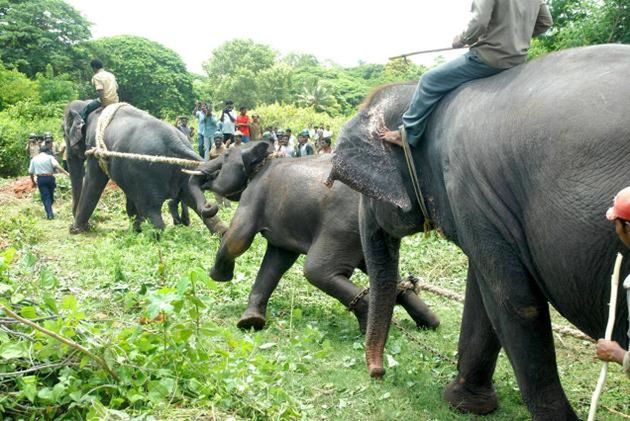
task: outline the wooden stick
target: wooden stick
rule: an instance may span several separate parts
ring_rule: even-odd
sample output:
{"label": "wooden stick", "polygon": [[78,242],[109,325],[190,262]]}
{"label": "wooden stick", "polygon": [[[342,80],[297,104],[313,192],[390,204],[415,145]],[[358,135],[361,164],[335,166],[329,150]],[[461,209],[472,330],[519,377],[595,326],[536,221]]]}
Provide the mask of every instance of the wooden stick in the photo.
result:
{"label": "wooden stick", "polygon": [[[611,291],[610,296],[608,321],[605,334],[605,340],[611,340],[615,320],[617,296],[619,282],[620,268],[623,257],[619,252],[615,262],[613,273],[611,279]],[[599,402],[599,398],[602,392],[607,374],[608,362],[603,362],[598,381],[594,392],[593,393],[588,417],[588,421],[594,421]]]}
{"label": "wooden stick", "polygon": [[441,52],[466,48],[470,48],[468,47],[455,48],[451,47],[447,47],[445,48],[441,48],[425,50],[418,51],[405,54],[391,57],[389,57],[389,60],[393,60],[401,58],[405,58],[409,56],[416,55],[431,53]]}
{"label": "wooden stick", "polygon": [[91,358],[115,379],[118,380],[118,376],[110,369],[104,359],[96,355],[87,349],[71,340],[49,330],[44,328],[33,322],[20,316],[5,306],[0,303],[0,309],[13,318],[65,344],[76,349]]}

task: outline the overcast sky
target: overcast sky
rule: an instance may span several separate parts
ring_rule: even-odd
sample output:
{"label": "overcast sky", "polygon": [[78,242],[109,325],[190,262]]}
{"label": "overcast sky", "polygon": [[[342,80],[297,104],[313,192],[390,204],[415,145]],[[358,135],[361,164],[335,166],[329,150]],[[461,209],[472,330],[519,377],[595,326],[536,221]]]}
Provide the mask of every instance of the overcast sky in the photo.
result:
{"label": "overcast sky", "polygon": [[[92,33],[94,38],[125,34],[142,36],[165,45],[178,53],[192,72],[202,73],[201,64],[210,57],[213,49],[232,38],[249,38],[259,43],[267,44],[280,53],[298,52],[314,54],[320,61],[331,60],[343,66],[355,65],[360,61],[386,64],[388,57],[419,50],[449,47],[454,36],[463,30],[468,20],[471,0],[387,0],[380,3],[354,0],[283,1],[275,0],[206,1],[182,0],[173,1],[148,0],[67,0],[93,24]],[[429,64],[435,59],[435,54],[414,58],[414,61]],[[443,55],[449,58],[463,51]]]}

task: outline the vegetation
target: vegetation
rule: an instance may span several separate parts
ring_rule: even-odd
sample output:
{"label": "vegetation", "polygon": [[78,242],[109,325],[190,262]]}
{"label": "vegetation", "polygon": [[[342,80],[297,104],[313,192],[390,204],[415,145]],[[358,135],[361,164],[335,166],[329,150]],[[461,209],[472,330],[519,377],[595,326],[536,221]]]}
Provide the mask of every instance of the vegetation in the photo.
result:
{"label": "vegetation", "polygon": [[[69,184],[66,178],[58,177],[61,193],[55,206],[58,219],[46,222],[36,193],[21,199],[0,193],[0,206],[8,210],[0,221],[0,303],[104,357],[118,379],[113,378],[89,357],[4,315],[0,316],[0,411],[9,419],[99,419],[209,419],[391,419],[464,420],[475,419],[450,410],[440,397],[442,389],[454,375],[461,305],[430,294],[421,295],[441,317],[442,325],[437,331],[418,331],[404,311],[396,310],[396,325],[387,346],[388,373],[384,381],[372,381],[365,371],[362,340],[355,318],[337,302],[309,285],[302,275],[303,258],[285,275],[270,303],[267,328],[260,332],[243,332],[235,327],[264,254],[265,241],[258,237],[250,250],[237,261],[234,282],[217,285],[206,276],[219,243],[195,217],[191,227],[168,227],[158,242],[148,225],[141,234],[133,233],[125,216],[123,195],[119,189],[107,189],[94,217],[95,230],[85,235],[69,236],[66,231],[71,219]],[[402,270],[424,275],[429,283],[463,292],[467,259],[452,245],[435,237],[415,236],[404,240]],[[571,401],[585,418],[599,366],[593,355],[592,344],[566,337],[556,336],[561,378]],[[501,406],[488,420],[524,420],[529,418],[508,360],[501,354],[495,379]],[[628,385],[620,371],[611,368],[602,405],[629,414]],[[597,419],[614,420],[616,416],[603,407]],[[365,276],[358,272],[352,279],[362,285],[368,284]],[[221,217],[228,221],[230,213],[222,210]]]}

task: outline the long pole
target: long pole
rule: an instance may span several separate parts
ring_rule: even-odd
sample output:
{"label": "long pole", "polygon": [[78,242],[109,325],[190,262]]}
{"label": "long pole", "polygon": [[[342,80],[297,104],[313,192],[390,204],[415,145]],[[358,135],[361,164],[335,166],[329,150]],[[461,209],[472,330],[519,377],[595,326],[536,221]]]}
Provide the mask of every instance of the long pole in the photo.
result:
{"label": "long pole", "polygon": [[431,53],[441,52],[460,49],[469,48],[467,47],[455,48],[451,47],[447,47],[445,48],[441,48],[425,50],[418,51],[405,54],[391,57],[389,57],[389,60],[393,60],[401,58],[405,58],[409,56],[416,55]]}
{"label": "long pole", "polygon": [[[615,319],[620,268],[623,256],[618,252],[611,280],[611,289],[608,321],[605,333],[605,340],[611,340]],[[596,388],[592,396],[591,404],[588,417],[588,421],[594,421],[599,402],[599,398],[602,392],[606,377],[607,374],[608,362],[603,362],[601,369],[600,374]]]}

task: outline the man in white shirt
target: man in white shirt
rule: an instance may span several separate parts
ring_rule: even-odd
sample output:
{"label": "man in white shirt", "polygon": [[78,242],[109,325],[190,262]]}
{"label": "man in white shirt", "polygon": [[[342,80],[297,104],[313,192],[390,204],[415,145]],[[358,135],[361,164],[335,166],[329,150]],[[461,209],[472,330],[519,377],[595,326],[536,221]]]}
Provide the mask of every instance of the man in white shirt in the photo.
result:
{"label": "man in white shirt", "polygon": [[233,109],[233,102],[230,100],[225,100],[225,107],[222,112],[220,119],[220,121],[222,124],[222,132],[224,136],[224,142],[232,141],[234,138],[235,129],[236,115]]}
{"label": "man in white shirt", "polygon": [[33,187],[37,186],[39,190],[41,199],[45,208],[47,219],[54,219],[54,215],[52,205],[54,202],[54,191],[56,187],[54,172],[57,171],[64,173],[66,176],[70,174],[62,168],[53,156],[49,154],[50,150],[50,146],[46,144],[41,146],[40,151],[35,157],[31,159],[29,166],[29,172]]}

